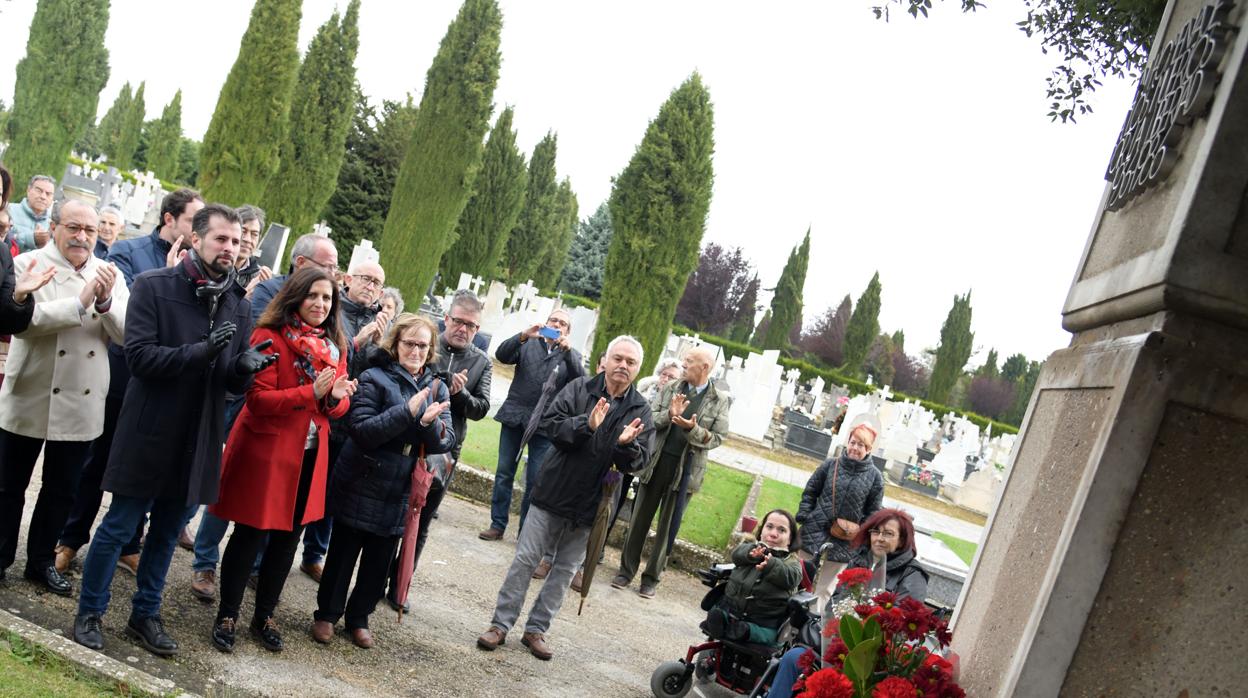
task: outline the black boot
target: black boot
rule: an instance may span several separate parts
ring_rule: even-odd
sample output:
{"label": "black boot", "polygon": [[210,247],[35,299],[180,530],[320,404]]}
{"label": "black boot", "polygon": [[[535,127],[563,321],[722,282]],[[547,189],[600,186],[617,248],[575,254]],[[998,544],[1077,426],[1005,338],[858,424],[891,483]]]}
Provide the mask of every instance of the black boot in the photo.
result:
{"label": "black boot", "polygon": [[73,629],[73,638],[77,643],[94,650],[101,650],[104,645],[102,630],[102,618],[100,614],[94,613],[83,613],[76,616]]}

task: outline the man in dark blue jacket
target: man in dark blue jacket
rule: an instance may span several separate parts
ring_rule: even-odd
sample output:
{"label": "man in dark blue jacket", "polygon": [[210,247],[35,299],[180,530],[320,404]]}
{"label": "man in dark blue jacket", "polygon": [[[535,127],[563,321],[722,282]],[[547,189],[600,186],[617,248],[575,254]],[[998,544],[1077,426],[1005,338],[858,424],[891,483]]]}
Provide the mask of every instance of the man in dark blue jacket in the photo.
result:
{"label": "man in dark blue jacket", "polygon": [[[122,345],[110,343],[108,353],[110,376],[109,390],[105,402],[104,430],[92,445],[91,455],[80,476],[73,506],[55,550],[55,566],[60,573],[67,571],[79,548],[88,543],[102,500],[100,485],[108,459],[130,374]],[[193,217],[205,205],[200,193],[183,187],[165,196],[161,204],[161,224],[146,237],[117,241],[109,250],[108,260],[121,271],[128,287],[132,286],[136,277],[145,272],[172,266],[190,244]],[[131,573],[137,573],[141,537],[144,521],[139,521],[131,539],[123,548],[120,561]]]}
{"label": "man in dark blue jacket", "polygon": [[241,227],[237,214],[230,207],[214,204],[203,207],[193,218],[192,249],[176,265],[140,274],[133,285],[128,313],[125,351],[132,378],[127,388],[102,487],[113,495],[109,510],[98,527],[84,566],[74,640],[95,650],[103,647],[102,616],[109,606],[111,580],[122,548],[146,513],[152,514],[143,549],[127,632],[155,655],[177,654],[178,644],[166,633],[159,613],[165,578],[187,512],[200,504],[215,502],[219,484],[225,391],[244,392],[253,375],[277,357],[259,352],[268,346],[247,347],[251,328],[250,307],[234,280],[234,260],[240,247]]}
{"label": "man in dark blue jacket", "polygon": [[[553,371],[558,371],[554,388],[556,393],[573,380],[586,375],[580,354],[569,347],[570,317],[564,310],[556,310],[549,316],[545,328],[535,325],[502,342],[496,351],[496,357],[500,363],[516,366],[508,395],[494,418],[501,423],[497,465],[492,496],[490,526],[477,535],[481,540],[496,541],[503,537],[509,519],[514,477],[518,466],[523,436],[531,415],[541,396],[544,384]],[[529,439],[524,494],[521,505],[520,524],[522,528],[529,507],[531,491],[538,478],[541,464],[551,444],[540,430]],[[558,339],[543,338],[540,333],[543,329],[554,332]],[[545,568],[538,576],[544,576]]]}
{"label": "man in dark blue jacket", "polygon": [[538,659],[549,660],[553,655],[544,636],[561,606],[573,576],[585,558],[591,529],[602,497],[603,482],[612,466],[621,472],[634,473],[648,465],[653,445],[654,428],[649,405],[632,385],[641,365],[644,351],[637,340],[627,335],[614,338],[606,349],[604,372],[572,381],[559,392],[542,416],[540,428],[554,446],[544,464],[533,494],[533,505],[517,542],[516,554],[500,589],[490,628],[477,639],[478,648],[496,650],[518,619],[532,575],[546,553],[555,560],[530,611],[521,641]]}

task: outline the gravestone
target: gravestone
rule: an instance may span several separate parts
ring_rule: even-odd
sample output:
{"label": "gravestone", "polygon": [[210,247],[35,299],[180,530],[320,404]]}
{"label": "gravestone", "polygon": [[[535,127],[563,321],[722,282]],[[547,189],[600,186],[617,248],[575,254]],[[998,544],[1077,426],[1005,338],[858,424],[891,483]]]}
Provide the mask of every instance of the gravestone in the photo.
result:
{"label": "gravestone", "polygon": [[1063,326],[1074,334],[1070,345],[1047,358],[1036,385],[999,499],[954,617],[954,648],[963,658],[960,681],[968,696],[1232,695],[1248,682],[1248,641],[1233,619],[1243,618],[1243,563],[1248,551],[1248,526],[1242,525],[1248,484],[1243,465],[1243,444],[1248,442],[1248,127],[1248,31],[1235,31],[1244,24],[1242,3],[1171,0],[1165,11],[1131,111],[1110,157],[1105,190],[1063,310]]}
{"label": "gravestone", "polygon": [[763,441],[771,424],[773,410],[782,382],[781,376],[783,369],[777,362],[779,355],[778,350],[768,350],[761,353],[752,353],[735,369],[737,358],[725,376],[734,397],[729,411],[729,430],[733,433],[757,441]]}
{"label": "gravestone", "polygon": [[276,274],[283,273],[279,270],[285,269],[288,265],[281,263],[284,261],[283,256],[289,233],[289,229],[285,226],[273,222],[262,238],[255,256],[260,265],[267,266]]}
{"label": "gravestone", "polygon": [[[355,268],[357,264],[367,262],[376,264],[379,263],[379,251],[372,244],[370,240],[365,239],[353,247],[352,253],[347,268],[349,270]],[[270,267],[275,269],[278,267]]]}

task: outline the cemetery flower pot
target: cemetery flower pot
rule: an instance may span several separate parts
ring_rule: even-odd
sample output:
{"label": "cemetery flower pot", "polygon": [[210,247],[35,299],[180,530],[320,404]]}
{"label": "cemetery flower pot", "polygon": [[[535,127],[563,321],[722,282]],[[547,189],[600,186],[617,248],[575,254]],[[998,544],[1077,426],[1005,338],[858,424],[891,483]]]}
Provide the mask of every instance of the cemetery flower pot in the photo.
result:
{"label": "cemetery flower pot", "polygon": [[909,464],[908,463],[901,483],[903,488],[909,489],[933,497],[938,497],[943,478],[941,474],[934,471],[917,465]]}

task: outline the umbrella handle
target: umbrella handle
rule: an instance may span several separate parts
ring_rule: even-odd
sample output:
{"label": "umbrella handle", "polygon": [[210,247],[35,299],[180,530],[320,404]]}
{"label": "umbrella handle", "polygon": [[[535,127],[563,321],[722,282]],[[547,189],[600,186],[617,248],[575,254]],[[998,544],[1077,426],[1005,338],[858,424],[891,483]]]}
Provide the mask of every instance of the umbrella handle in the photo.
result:
{"label": "umbrella handle", "polygon": [[580,616],[583,610],[585,599],[585,597],[582,597],[579,604],[578,609],[577,615]]}

